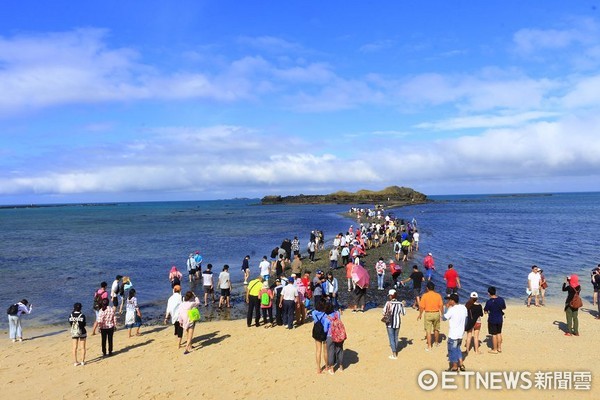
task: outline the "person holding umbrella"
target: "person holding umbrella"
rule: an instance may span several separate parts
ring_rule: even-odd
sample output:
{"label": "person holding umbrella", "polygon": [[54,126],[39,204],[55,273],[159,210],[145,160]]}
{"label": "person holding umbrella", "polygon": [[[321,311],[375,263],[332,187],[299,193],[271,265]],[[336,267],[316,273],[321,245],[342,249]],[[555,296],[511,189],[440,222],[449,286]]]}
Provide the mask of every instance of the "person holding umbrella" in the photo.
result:
{"label": "person holding umbrella", "polygon": [[369,274],[367,270],[359,264],[354,264],[352,268],[351,276],[355,286],[354,292],[356,300],[356,305],[352,312],[364,312],[366,295],[370,280]]}

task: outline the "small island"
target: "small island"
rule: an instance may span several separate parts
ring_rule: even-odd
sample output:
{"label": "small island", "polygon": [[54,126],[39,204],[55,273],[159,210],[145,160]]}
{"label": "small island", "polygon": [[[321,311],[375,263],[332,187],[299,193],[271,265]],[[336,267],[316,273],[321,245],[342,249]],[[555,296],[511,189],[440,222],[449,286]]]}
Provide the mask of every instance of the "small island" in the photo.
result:
{"label": "small island", "polygon": [[306,195],[302,194],[293,196],[278,196],[276,195],[266,196],[261,199],[261,204],[265,205],[284,204],[374,204],[383,205],[387,207],[393,207],[416,204],[420,204],[428,202],[427,196],[410,188],[394,186],[390,186],[380,191],[362,190],[352,193],[353,192],[339,191],[334,193],[323,195]]}

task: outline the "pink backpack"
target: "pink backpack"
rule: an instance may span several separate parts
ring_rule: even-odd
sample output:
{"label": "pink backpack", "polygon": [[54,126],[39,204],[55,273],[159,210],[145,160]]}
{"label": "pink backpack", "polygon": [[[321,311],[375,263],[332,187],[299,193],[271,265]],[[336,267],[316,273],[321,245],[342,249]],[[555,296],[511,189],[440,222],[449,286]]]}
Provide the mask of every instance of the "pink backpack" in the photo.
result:
{"label": "pink backpack", "polygon": [[331,337],[334,343],[343,343],[347,338],[345,327],[343,323],[339,317],[337,313],[336,313],[333,318],[328,317],[331,323],[330,326],[330,331]]}

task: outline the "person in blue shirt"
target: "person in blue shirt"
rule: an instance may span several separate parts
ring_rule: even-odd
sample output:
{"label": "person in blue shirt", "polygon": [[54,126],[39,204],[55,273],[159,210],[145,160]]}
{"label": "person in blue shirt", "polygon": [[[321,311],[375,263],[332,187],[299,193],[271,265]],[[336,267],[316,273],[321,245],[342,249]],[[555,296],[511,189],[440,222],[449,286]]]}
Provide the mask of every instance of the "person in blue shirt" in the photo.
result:
{"label": "person in blue shirt", "polygon": [[503,298],[496,295],[496,289],[493,285],[488,288],[488,294],[490,295],[490,299],[485,303],[484,311],[488,316],[488,332],[492,337],[492,350],[487,351],[492,354],[497,354],[502,352],[502,330],[504,311],[506,308],[506,304]]}
{"label": "person in blue shirt", "polygon": [[198,279],[199,281],[202,268],[202,264],[203,258],[200,254],[199,251],[196,251],[195,254],[194,259],[196,263],[196,266],[195,277],[197,281]]}

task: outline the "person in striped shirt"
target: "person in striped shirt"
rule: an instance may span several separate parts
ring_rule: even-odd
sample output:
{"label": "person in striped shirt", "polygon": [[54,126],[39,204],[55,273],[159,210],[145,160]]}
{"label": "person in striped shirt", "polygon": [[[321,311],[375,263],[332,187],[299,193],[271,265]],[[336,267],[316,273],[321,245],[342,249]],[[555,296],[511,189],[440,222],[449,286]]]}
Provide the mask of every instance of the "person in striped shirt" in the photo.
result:
{"label": "person in striped shirt", "polygon": [[388,300],[385,304],[383,311],[384,318],[386,319],[386,327],[392,354],[388,357],[393,360],[397,359],[399,348],[398,340],[401,323],[401,316],[405,315],[405,309],[403,303],[396,298],[396,290],[392,289],[388,291]]}

